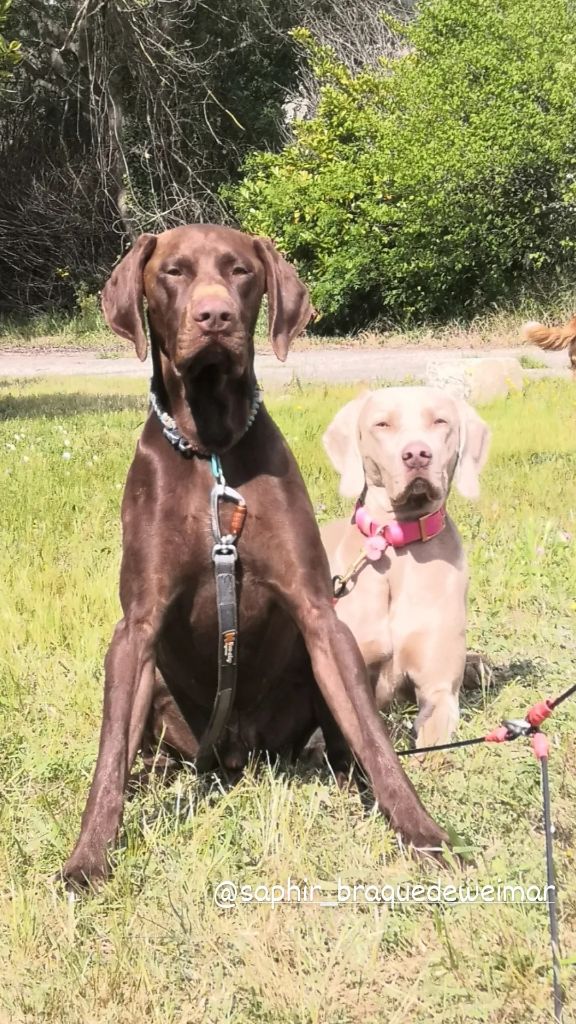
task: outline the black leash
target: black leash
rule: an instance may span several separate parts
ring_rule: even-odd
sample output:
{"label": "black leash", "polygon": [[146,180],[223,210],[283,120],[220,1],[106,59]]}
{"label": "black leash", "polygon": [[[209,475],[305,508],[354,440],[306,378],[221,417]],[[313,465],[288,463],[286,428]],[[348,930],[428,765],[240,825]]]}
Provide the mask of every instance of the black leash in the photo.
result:
{"label": "black leash", "polygon": [[575,694],[576,694],[576,684],[574,684],[566,690],[556,698],[552,699],[548,701],[548,705],[551,711],[553,710],[567,699]]}
{"label": "black leash", "polygon": [[562,1021],[563,1003],[563,992],[560,976],[560,954],[557,897],[553,856],[553,827],[551,817],[551,807],[548,768],[548,753],[539,757],[541,769],[541,782],[543,805],[543,820],[545,835],[546,865],[547,879],[547,896],[552,957],[554,1013],[554,1019],[557,1023]]}
{"label": "black leash", "polygon": [[407,748],[396,751],[398,757],[434,752],[479,744],[486,742],[486,736],[480,737],[443,744],[417,748]]}
{"label": "black leash", "polygon": [[[237,609],[236,572],[238,554],[236,544],[243,528],[247,510],[246,503],[241,494],[226,484],[220,457],[187,440],[180,432],[175,420],[161,406],[152,382],[149,396],[151,406],[161,424],[164,436],[180,455],[186,458],[209,458],[215,482],[210,495],[210,517],[214,543],[212,551],[216,589],[218,624],[218,669],[217,690],[209,721],[201,740],[195,762],[198,772],[208,771],[217,763],[216,746],[226,727],[233,707],[237,677],[238,619]],[[221,534],[219,514],[221,501],[232,502],[235,506],[231,517],[229,534]],[[252,426],[262,402],[262,392],[256,387],[244,433]]]}
{"label": "black leash", "polygon": [[[216,587],[219,638],[217,691],[209,722],[201,741],[195,761],[198,772],[208,771],[216,761],[215,747],[226,727],[232,710],[236,690],[238,630],[236,580],[236,566],[238,555],[236,544],[245,520],[247,508],[244,498],[235,490],[226,484],[219,456],[211,456],[211,466],[215,481],[211,494],[210,507],[212,532],[214,539],[212,554]],[[221,534],[219,511],[220,501],[232,502],[235,506],[228,534]]]}
{"label": "black leash", "polygon": [[529,709],[523,719],[504,720],[501,726],[483,736],[435,746],[403,749],[397,752],[398,756],[415,755],[486,743],[511,741],[523,737],[531,739],[533,751],[540,764],[541,774],[542,809],[544,828],[547,884],[546,888],[552,958],[552,972],[554,1011],[554,1022],[561,1024],[564,1002],[564,995],[560,974],[560,954],[557,891],[553,855],[553,831],[548,768],[549,748],[548,738],[540,730],[540,725],[551,715],[552,711],[570,697],[576,694],[575,683],[557,697],[539,701]]}
{"label": "black leash", "polygon": [[[227,485],[223,473],[220,457],[212,455],[211,466],[215,481],[211,494],[211,523],[214,540],[212,552],[216,587],[219,638],[217,691],[210,719],[201,741],[195,762],[198,771],[205,771],[213,767],[216,759],[215,748],[228,722],[234,701],[237,676],[237,655],[238,633],[236,581],[236,566],[238,555],[236,544],[245,520],[247,508],[243,497],[235,490]],[[230,533],[222,535],[219,517],[219,501],[227,501],[235,504],[230,526]]]}

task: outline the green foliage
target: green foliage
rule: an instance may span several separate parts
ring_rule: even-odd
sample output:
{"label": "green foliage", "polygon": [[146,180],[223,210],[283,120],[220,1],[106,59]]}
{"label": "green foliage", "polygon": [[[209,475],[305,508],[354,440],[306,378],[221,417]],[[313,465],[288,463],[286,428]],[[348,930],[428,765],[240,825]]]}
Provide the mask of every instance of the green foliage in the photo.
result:
{"label": "green foliage", "polygon": [[[12,69],[20,59],[20,44],[16,41],[7,41],[0,31],[0,90],[4,81],[9,75]],[[11,0],[0,0],[0,30],[4,28],[7,18],[9,9],[11,5]]]}
{"label": "green foliage", "polygon": [[90,289],[85,285],[81,283],[76,292],[76,302],[78,310],[78,314],[73,321],[73,329],[76,334],[93,334],[105,330],[105,324],[101,309],[99,295],[91,293]]}
{"label": "green foliage", "polygon": [[418,19],[406,29],[407,50],[404,56],[353,76],[303,30],[296,35],[306,48],[321,91],[315,118],[295,125],[293,141],[280,153],[255,153],[246,161],[244,182],[226,192],[242,224],[249,230],[271,235],[299,266],[312,285],[314,302],[333,327],[357,326],[373,321],[418,320],[426,316],[469,313],[509,293],[519,282],[528,283],[537,273],[548,274],[573,255],[576,220],[576,93],[576,25],[570,3],[558,0],[423,0]]}

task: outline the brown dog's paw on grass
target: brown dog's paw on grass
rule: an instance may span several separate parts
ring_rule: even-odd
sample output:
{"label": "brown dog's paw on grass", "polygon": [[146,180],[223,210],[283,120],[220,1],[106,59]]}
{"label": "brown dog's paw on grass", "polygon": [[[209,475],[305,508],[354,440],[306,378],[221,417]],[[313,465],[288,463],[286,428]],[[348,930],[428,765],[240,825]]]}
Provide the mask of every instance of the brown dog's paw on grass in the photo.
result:
{"label": "brown dog's paw on grass", "polygon": [[107,881],[111,874],[111,867],[107,859],[89,855],[81,857],[71,856],[53,878],[53,883],[62,885],[66,893],[85,894],[94,890]]}

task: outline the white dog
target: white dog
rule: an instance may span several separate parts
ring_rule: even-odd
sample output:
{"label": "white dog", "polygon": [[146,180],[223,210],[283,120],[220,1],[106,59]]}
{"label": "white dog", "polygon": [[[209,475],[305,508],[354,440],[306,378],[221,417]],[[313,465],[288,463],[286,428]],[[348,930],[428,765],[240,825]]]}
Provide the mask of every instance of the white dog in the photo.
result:
{"label": "white dog", "polygon": [[431,746],[449,741],[459,719],[459,697],[466,661],[466,607],[468,576],[466,561],[458,531],[444,507],[453,481],[462,495],[472,499],[479,495],[479,475],[487,457],[490,435],[486,424],[468,404],[439,389],[427,387],[396,387],[365,393],[340,410],[322,438],[330,458],[341,477],[340,491],[346,497],[359,497],[353,521],[343,519],[326,524],[321,531],[334,576],[343,577],[343,591],[336,604],[337,615],[353,632],[368,668],[380,710],[388,708],[394,695],[415,695],[419,710],[415,725],[417,746]]}

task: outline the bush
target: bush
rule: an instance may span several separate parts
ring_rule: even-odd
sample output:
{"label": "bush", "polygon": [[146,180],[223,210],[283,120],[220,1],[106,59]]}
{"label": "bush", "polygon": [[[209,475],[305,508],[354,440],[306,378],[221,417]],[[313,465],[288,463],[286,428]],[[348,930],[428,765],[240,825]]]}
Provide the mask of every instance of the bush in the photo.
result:
{"label": "bush", "polygon": [[[0,90],[5,82],[10,76],[10,73],[20,59],[21,55],[20,50],[20,44],[15,41],[9,41],[0,33]],[[9,11],[11,4],[11,0],[0,0],[0,29],[3,28],[7,20]]]}
{"label": "bush", "polygon": [[72,322],[74,333],[81,335],[105,332],[106,326],[101,310],[100,299],[99,294],[93,294],[86,285],[80,285],[76,291],[76,304],[78,313]]}
{"label": "bush", "polygon": [[272,236],[312,284],[313,301],[325,318],[321,329],[359,327],[375,320],[386,323],[476,312],[539,274],[551,273],[573,255],[576,223],[576,95],[576,24],[566,0],[423,0],[418,19],[406,29],[406,55],[354,76],[336,60],[331,50],[318,46],[307,33],[299,32],[320,85],[320,100],[315,118],[295,125],[293,141],[279,154],[257,153],[248,158],[242,183],[226,193],[245,229]]}

